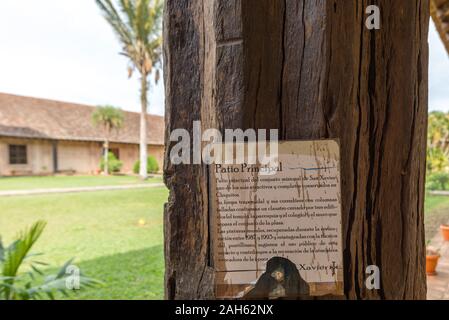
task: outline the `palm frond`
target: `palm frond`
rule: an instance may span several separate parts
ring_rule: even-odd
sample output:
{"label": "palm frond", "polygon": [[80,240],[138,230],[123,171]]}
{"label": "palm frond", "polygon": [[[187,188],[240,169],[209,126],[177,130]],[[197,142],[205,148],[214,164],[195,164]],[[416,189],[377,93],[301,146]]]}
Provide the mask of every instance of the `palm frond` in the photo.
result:
{"label": "palm frond", "polygon": [[5,253],[5,249],[3,245],[2,239],[0,236],[0,262],[1,264],[4,260]]}
{"label": "palm frond", "polygon": [[113,129],[119,129],[123,126],[124,122],[124,115],[120,108],[108,105],[104,106],[98,106],[92,115],[92,120],[95,126],[101,125],[108,128]]}
{"label": "palm frond", "polygon": [[64,278],[65,275],[66,277],[67,272],[67,268],[71,265],[72,265],[74,259],[73,258],[69,260],[60,268],[60,269],[55,278],[56,279],[60,279]]}
{"label": "palm frond", "polygon": [[105,19],[107,20],[122,43],[125,51],[126,48],[134,46],[134,37],[133,30],[127,26],[127,25],[113,5],[110,0],[95,0],[98,6],[102,12]]}
{"label": "palm frond", "polygon": [[136,21],[135,16],[135,6],[134,1],[126,0],[120,0],[120,8],[123,14],[127,19],[127,22],[129,26],[133,26],[134,25]]}
{"label": "palm frond", "polygon": [[96,0],[105,18],[111,26],[121,42],[123,50],[122,54],[129,58],[135,68],[128,68],[128,75],[132,75],[131,70],[136,69],[145,77],[152,72],[154,68],[157,69],[161,67],[162,52],[161,48],[162,40],[162,24],[164,0],[119,0],[115,1],[115,5],[111,0]]}
{"label": "palm frond", "polygon": [[2,292],[6,299],[10,299],[16,292],[12,289],[18,274],[19,269],[29,254],[30,251],[43,232],[46,222],[42,221],[38,221],[27,230],[20,233],[19,232],[18,239],[11,244],[7,249],[3,249],[2,272],[2,276],[4,279],[0,285],[2,286]]}
{"label": "palm frond", "polygon": [[14,242],[12,246],[10,246],[6,253],[3,264],[3,276],[9,277],[8,276],[12,277],[16,276],[20,266],[27,256],[29,252],[32,248],[41,235],[47,223],[43,221],[38,221],[28,230],[19,234],[18,240]]}
{"label": "palm frond", "polygon": [[[44,221],[39,221],[28,229],[18,234],[18,239],[6,248],[3,245],[0,240],[0,247],[2,260],[0,262],[0,299],[13,300],[35,300],[44,298],[55,299],[55,293],[60,293],[66,296],[70,289],[68,285],[74,275],[80,286],[91,288],[102,284],[102,282],[85,276],[81,274],[73,275],[67,273],[68,268],[72,265],[73,259],[66,262],[55,275],[47,276],[41,285],[33,285],[36,281],[44,276],[44,272],[39,268],[48,264],[38,261],[33,261],[31,258],[42,255],[40,253],[34,254],[29,253],[33,246],[42,234],[46,224]],[[19,269],[27,259],[30,260],[30,270],[19,274]]]}

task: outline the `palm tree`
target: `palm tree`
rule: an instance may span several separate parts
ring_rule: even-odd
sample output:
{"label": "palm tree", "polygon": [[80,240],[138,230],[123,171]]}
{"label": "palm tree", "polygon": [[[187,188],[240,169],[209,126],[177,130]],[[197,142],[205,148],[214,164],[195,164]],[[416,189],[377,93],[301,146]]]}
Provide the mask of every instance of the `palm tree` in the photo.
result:
{"label": "palm tree", "polygon": [[95,0],[101,10],[105,18],[112,27],[122,46],[122,50],[121,54],[129,58],[128,76],[131,77],[135,69],[140,73],[141,91],[140,97],[141,105],[140,138],[140,162],[141,164],[139,174],[144,180],[147,176],[147,110],[148,102],[147,95],[149,87],[148,77],[154,70],[155,76],[155,82],[157,83],[160,77],[160,72],[162,52],[161,48],[162,42],[162,28],[163,0],[118,0],[113,3],[111,0]]}
{"label": "palm tree", "polygon": [[122,111],[118,108],[111,106],[108,105],[104,106],[98,106],[92,115],[92,120],[94,125],[103,127],[105,132],[104,153],[104,174],[107,175],[109,174],[109,143],[112,130],[116,129],[116,130],[120,129],[123,125],[124,121],[124,116]]}

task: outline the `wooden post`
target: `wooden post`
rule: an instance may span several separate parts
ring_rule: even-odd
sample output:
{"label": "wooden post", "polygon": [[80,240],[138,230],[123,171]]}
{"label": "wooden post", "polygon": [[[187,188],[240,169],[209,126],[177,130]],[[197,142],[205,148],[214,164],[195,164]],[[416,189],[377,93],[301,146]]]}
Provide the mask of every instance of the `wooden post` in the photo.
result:
{"label": "wooden post", "polygon": [[[348,0],[166,0],[164,35],[165,43],[166,129],[165,181],[171,192],[165,211],[166,299],[213,298],[213,271],[210,265],[208,206],[208,180],[205,165],[173,165],[169,160],[170,151],[175,143],[169,140],[170,131],[179,128],[192,129],[193,121],[200,120],[203,129],[248,128],[279,129],[281,139],[339,138],[341,146],[345,296],[349,299],[424,299],[426,295],[424,230],[423,219],[428,85],[427,72],[428,58],[427,37],[429,18],[429,1]],[[380,7],[382,17],[381,30],[369,30],[365,27],[366,7],[373,4]],[[366,269],[370,265],[377,265],[381,271],[381,290],[369,290],[365,287]]]}

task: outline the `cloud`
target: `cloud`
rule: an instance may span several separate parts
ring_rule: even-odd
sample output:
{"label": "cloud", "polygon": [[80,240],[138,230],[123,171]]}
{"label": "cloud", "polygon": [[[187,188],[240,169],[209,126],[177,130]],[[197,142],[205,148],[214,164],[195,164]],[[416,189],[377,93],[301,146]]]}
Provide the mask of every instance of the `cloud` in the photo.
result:
{"label": "cloud", "polygon": [[[132,111],[140,111],[139,94],[139,83],[137,75],[132,79],[127,79],[127,59],[118,54],[121,48],[111,29],[99,12],[93,0],[63,1],[55,0],[23,1],[10,1],[1,1],[0,8],[0,30],[2,30],[2,59],[0,59],[0,91],[18,94],[94,105],[110,103]],[[150,112],[160,114],[164,113],[164,90],[162,84],[150,91]]]}
{"label": "cloud", "polygon": [[[2,30],[2,46],[0,64],[0,91],[12,93],[94,105],[107,103],[117,105],[132,111],[139,111],[139,85],[137,77],[127,79],[127,60],[118,54],[121,48],[110,27],[104,20],[94,2],[90,0],[63,1],[58,0],[20,1],[0,1],[0,30]],[[440,110],[449,111],[449,58],[432,22],[429,35],[430,53],[429,76],[429,106],[431,110]],[[150,91],[150,113],[164,114],[164,90],[162,83]]]}

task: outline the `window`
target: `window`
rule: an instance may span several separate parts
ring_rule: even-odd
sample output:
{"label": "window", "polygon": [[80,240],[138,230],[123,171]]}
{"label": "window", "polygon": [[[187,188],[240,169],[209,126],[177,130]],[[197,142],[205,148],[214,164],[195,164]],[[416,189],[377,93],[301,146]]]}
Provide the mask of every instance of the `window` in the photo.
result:
{"label": "window", "polygon": [[26,145],[9,145],[9,163],[12,164],[27,164],[27,149]]}

